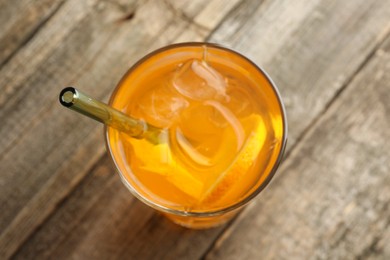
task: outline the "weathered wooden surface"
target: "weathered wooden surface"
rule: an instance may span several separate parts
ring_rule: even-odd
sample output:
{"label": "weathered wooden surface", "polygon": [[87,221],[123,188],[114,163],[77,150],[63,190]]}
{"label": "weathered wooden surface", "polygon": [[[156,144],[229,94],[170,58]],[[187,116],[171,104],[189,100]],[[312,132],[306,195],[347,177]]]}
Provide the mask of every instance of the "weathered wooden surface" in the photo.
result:
{"label": "weathered wooden surface", "polygon": [[[390,1],[239,1],[174,1],[66,0],[62,1],[0,1],[0,136],[0,258],[33,259],[200,259],[281,259],[330,258],[334,259],[371,258],[390,259],[389,194],[390,168],[389,141],[390,103]],[[284,98],[289,119],[289,145],[286,159],[272,184],[234,221],[217,229],[194,231],[175,226],[133,198],[121,183],[105,153],[101,126],[62,109],[57,102],[58,91],[65,85],[76,85],[100,99],[107,100],[112,88],[131,64],[150,51],[173,42],[203,40],[217,42],[241,51],[267,70],[279,87]]]}

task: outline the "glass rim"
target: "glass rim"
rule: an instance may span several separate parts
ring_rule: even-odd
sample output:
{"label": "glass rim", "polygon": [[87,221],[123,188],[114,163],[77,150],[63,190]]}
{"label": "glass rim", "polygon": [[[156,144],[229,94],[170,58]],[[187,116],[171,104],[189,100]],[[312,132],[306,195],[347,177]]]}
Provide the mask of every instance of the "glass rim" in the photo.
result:
{"label": "glass rim", "polygon": [[144,56],[128,69],[117,84],[110,96],[109,103],[107,103],[111,106],[118,91],[122,83],[134,70],[151,57],[159,53],[169,50],[182,47],[188,47],[192,46],[197,47],[206,45],[206,46],[232,53],[247,61],[252,66],[262,74],[271,87],[274,93],[280,107],[283,126],[283,131],[280,150],[277,158],[271,170],[265,180],[251,193],[244,198],[233,204],[224,208],[207,211],[195,212],[173,209],[158,204],[142,196],[129,182],[123,175],[113,155],[109,140],[108,129],[107,125],[104,128],[106,149],[107,149],[118,173],[123,183],[135,197],[147,205],[159,211],[175,215],[194,217],[208,217],[217,216],[240,208],[248,203],[253,199],[268,185],[275,174],[282,160],[286,148],[288,131],[286,112],[280,93],[276,85],[267,73],[263,69],[248,58],[236,51],[215,43],[203,42],[182,42],[168,45],[157,49]]}

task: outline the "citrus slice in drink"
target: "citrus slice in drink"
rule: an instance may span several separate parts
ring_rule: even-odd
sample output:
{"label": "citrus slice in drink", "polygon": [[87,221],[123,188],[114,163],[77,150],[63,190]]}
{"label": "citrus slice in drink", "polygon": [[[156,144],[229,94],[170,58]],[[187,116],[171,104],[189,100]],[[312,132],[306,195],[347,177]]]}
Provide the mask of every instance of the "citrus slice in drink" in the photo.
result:
{"label": "citrus slice in drink", "polygon": [[252,167],[266,140],[266,128],[262,118],[258,115],[253,114],[242,121],[244,128],[250,127],[254,130],[251,131],[242,148],[237,155],[228,169],[222,173],[204,194],[200,200],[199,204],[204,205],[208,205],[216,203],[230,192],[231,190],[239,188],[236,184]]}

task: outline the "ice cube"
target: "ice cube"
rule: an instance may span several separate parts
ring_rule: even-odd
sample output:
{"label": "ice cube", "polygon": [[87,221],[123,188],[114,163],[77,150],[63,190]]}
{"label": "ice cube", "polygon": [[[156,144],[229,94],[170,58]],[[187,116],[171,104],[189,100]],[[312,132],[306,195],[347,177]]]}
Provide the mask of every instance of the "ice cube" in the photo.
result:
{"label": "ice cube", "polygon": [[220,133],[226,128],[231,126],[224,116],[218,109],[211,105],[206,102],[192,102],[190,106],[181,113],[179,122],[177,125],[182,133],[197,146],[198,150],[205,154],[207,156],[212,156],[213,152],[216,148],[222,142]]}
{"label": "ice cube", "polygon": [[178,70],[174,75],[173,80],[173,86],[178,92],[184,96],[194,100],[202,101],[212,99],[226,98],[226,83],[224,77],[216,70],[204,61],[193,59],[184,63]]}
{"label": "ice cube", "polygon": [[177,143],[183,152],[196,163],[203,166],[211,166],[212,164],[209,158],[201,153],[193,144],[182,132],[180,128],[177,128],[175,132],[176,132],[176,139]]}
{"label": "ice cube", "polygon": [[232,77],[227,77],[227,94],[229,97],[228,105],[231,110],[234,111],[237,116],[241,118],[248,116],[254,112],[254,107],[255,101],[253,98],[253,93],[248,92],[251,88],[241,81],[237,79]]}
{"label": "ice cube", "polygon": [[184,109],[189,106],[189,102],[185,98],[175,91],[167,84],[161,84],[145,93],[145,95],[139,100],[138,105],[138,111],[143,119],[155,126],[164,128],[170,126],[175,120],[179,118],[180,112]]}
{"label": "ice cube", "polygon": [[238,151],[241,147],[244,141],[245,136],[245,132],[241,123],[236,116],[230,109],[219,102],[214,100],[209,100],[204,102],[204,105],[211,106],[218,110],[225,119],[228,124],[232,127],[236,136],[237,144],[237,149]]}
{"label": "ice cube", "polygon": [[[231,110],[220,102],[213,100],[208,100],[201,103],[192,104],[189,108],[183,111],[178,124],[174,128],[175,134],[171,139],[183,153],[185,158],[187,158],[198,165],[205,166],[211,166],[217,164],[220,158],[216,153],[229,143],[228,147],[235,146],[233,154],[239,150],[243,144],[245,136],[245,132],[240,121]],[[231,134],[227,141],[222,133],[227,131]]]}

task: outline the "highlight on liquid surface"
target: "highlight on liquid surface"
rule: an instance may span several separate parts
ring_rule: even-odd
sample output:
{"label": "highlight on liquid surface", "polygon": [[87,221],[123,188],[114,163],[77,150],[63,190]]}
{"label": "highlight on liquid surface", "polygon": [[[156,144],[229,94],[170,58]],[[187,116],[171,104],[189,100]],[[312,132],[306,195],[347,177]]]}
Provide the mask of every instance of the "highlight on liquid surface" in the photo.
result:
{"label": "highlight on liquid surface", "polygon": [[110,104],[135,118],[141,119],[157,127],[164,129],[157,144],[144,139],[135,139],[113,129],[108,129],[109,145],[115,161],[125,181],[138,196],[149,202],[163,207],[190,212],[204,212],[228,207],[242,200],[253,192],[267,179],[279,155],[283,136],[283,123],[280,104],[268,80],[254,65],[241,56],[223,49],[200,46],[184,46],[159,52],[140,63],[126,75],[118,87]]}

